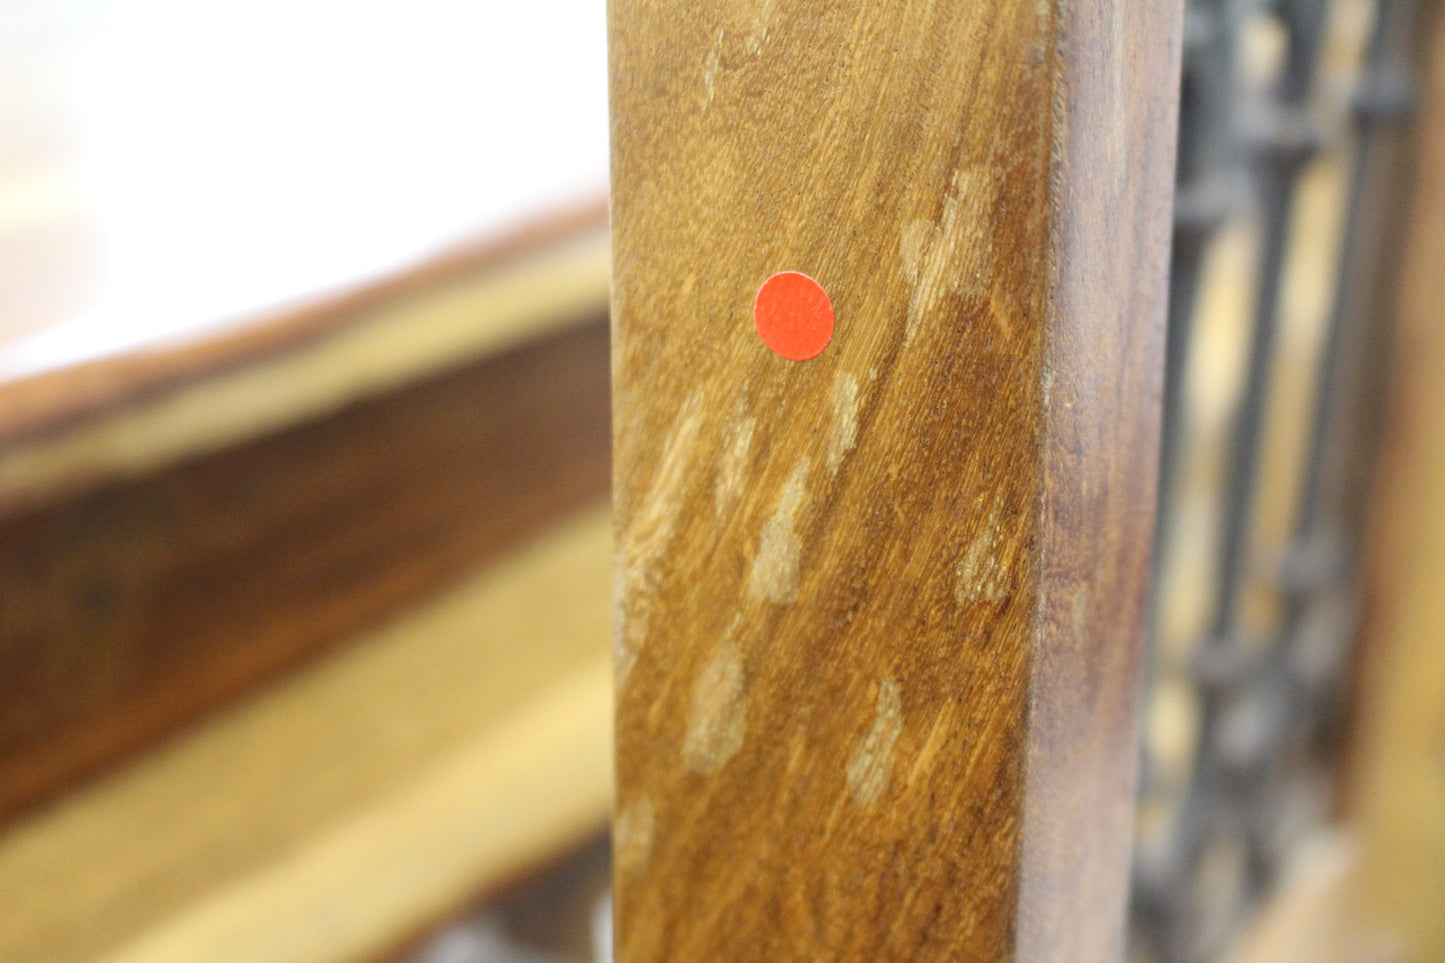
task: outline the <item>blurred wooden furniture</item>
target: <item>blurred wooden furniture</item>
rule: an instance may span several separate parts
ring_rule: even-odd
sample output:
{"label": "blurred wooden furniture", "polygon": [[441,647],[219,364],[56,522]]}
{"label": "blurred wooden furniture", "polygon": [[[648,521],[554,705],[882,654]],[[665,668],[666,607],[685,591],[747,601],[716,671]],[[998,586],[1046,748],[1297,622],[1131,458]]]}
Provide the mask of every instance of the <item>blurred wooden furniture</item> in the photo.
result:
{"label": "blurred wooden furniture", "polygon": [[[519,253],[489,248],[435,262],[419,272],[171,351],[102,360],[0,386],[0,404],[18,416],[0,458],[11,491],[0,526],[0,590],[13,602],[0,613],[0,657],[11,693],[0,716],[0,813],[28,802],[317,648],[395,609],[445,578],[496,554],[557,513],[604,495],[607,475],[607,332],[599,298],[605,291],[606,247],[599,216],[588,216],[522,241]],[[114,397],[85,407],[78,403],[98,383]]]}
{"label": "blurred wooden furniture", "polygon": [[[314,1],[222,11],[5,10],[0,16],[0,601],[0,959],[13,960],[169,959],[356,960],[392,952],[483,893],[599,831],[610,809],[610,688],[606,657],[610,536],[605,510],[609,459],[604,73],[600,10],[559,25],[520,10],[505,24],[433,2],[390,11]],[[488,91],[535,74],[535,95],[521,114]]]}
{"label": "blurred wooden furniture", "polygon": [[1445,416],[1445,325],[1441,325],[1441,306],[1445,304],[1445,93],[1445,18],[1437,9],[1422,44],[1429,53],[1417,108],[1419,140],[1410,213],[1398,233],[1402,248],[1402,272],[1392,350],[1384,438],[1375,480],[1366,587],[1367,614],[1359,661],[1354,732],[1344,811],[1357,837],[1358,869],[1352,892],[1352,932],[1346,946],[1359,959],[1427,961],[1445,958],[1445,721]]}

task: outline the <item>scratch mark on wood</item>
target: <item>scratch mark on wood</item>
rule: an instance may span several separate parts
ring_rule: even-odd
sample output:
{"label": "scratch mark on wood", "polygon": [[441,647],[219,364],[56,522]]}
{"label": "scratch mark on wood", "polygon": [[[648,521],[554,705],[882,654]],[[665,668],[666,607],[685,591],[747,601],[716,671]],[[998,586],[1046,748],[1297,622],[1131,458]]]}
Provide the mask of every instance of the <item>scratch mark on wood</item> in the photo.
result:
{"label": "scratch mark on wood", "polygon": [[642,500],[627,529],[619,534],[616,584],[622,588],[617,594],[614,615],[614,652],[618,687],[624,684],[646,638],[651,601],[658,587],[655,583],[659,565],[673,538],[689,475],[689,466],[702,420],[701,408],[695,396],[685,404],[662,449],[658,468],[646,498]]}
{"label": "scratch mark on wood", "polygon": [[[910,343],[923,320],[949,295],[962,294],[981,297],[985,294],[993,263],[992,212],[998,191],[996,175],[989,169],[978,165],[956,171],[937,222],[922,217],[908,222],[901,233],[901,254],[905,271],[912,285],[904,343]],[[1007,319],[994,313],[997,322],[1007,329]]]}
{"label": "scratch mark on wood", "polygon": [[836,473],[845,458],[854,448],[858,429],[859,389],[857,378],[852,374],[840,372],[835,381],[832,397],[835,415],[828,448],[827,467],[830,474]]}
{"label": "scratch mark on wood", "polygon": [[698,678],[694,687],[683,747],[684,764],[689,771],[701,774],[711,773],[723,765],[742,747],[746,729],[747,703],[746,682],[741,653],[734,639],[741,619],[738,615],[717,650]]}
{"label": "scratch mark on wood", "polygon": [[704,85],[705,93],[704,108],[710,106],[714,98],[716,81],[720,62],[721,50],[724,40],[724,28],[718,27],[714,42],[710,48],[705,62],[704,77]]}
{"label": "scratch mark on wood", "polygon": [[805,458],[799,464],[783,487],[774,512],[764,526],[749,578],[749,595],[753,600],[780,603],[792,602],[796,598],[799,576],[800,540],[795,530],[795,517],[803,502],[806,483],[810,468],[810,460]]}
{"label": "scratch mark on wood", "polygon": [[955,568],[955,599],[960,604],[1000,601],[1006,594],[1008,586],[1008,571],[999,554],[1002,539],[998,519],[995,514],[969,545]]}
{"label": "scratch mark on wood", "polygon": [[737,426],[731,444],[723,454],[714,490],[715,512],[720,516],[734,505],[742,492],[744,476],[748,463],[757,422],[755,417],[739,417],[732,421]]}
{"label": "scratch mark on wood", "polygon": [[645,792],[630,804],[619,809],[614,824],[614,848],[618,869],[624,873],[639,873],[645,871],[652,847],[655,831],[655,816],[653,803]]}
{"label": "scratch mark on wood", "polygon": [[867,805],[878,800],[886,788],[893,763],[892,752],[902,727],[900,690],[896,679],[888,678],[880,683],[877,696],[875,720],[872,727],[856,747],[847,769],[847,783],[852,798],[860,804]]}
{"label": "scratch mark on wood", "polygon": [[754,24],[746,45],[746,52],[749,57],[756,57],[761,52],[762,46],[767,41],[769,24],[774,12],[775,0],[763,0],[760,8],[754,19]]}

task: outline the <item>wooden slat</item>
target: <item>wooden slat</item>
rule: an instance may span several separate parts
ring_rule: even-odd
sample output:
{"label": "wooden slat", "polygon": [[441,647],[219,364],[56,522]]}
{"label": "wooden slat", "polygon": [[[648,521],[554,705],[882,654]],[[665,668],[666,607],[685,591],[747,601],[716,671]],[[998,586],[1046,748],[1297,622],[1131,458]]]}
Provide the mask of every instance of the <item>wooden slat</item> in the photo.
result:
{"label": "wooden slat", "polygon": [[607,329],[596,316],[532,343],[323,419],[0,522],[0,673],[7,695],[0,702],[0,816],[38,798],[433,589],[438,583],[496,555],[562,512],[605,493],[609,466]]}
{"label": "wooden slat", "polygon": [[[1177,3],[1013,4],[711,0],[687,5],[622,0],[611,7],[614,211],[614,492],[619,540],[617,910],[619,960],[728,959],[1113,959],[1121,950],[1133,783],[1135,690],[1153,490],[1179,30]],[[813,361],[790,362],[770,353],[752,329],[752,297],[767,276],[787,269],[811,275],[829,292],[838,322],[831,345]]]}
{"label": "wooden slat", "polygon": [[5,963],[64,963],[108,959],[314,963],[378,958],[513,877],[559,855],[604,825],[610,805],[610,671],[606,663],[610,535],[606,509],[599,504],[565,521],[512,555],[241,704],[210,717],[203,726],[0,833],[0,954]]}

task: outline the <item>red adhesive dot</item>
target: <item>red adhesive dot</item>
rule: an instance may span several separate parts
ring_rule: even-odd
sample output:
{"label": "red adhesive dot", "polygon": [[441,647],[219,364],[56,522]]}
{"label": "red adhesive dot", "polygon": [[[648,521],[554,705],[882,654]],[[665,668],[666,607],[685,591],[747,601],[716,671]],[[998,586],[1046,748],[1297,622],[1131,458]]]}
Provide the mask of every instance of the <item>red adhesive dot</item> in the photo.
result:
{"label": "red adhesive dot", "polygon": [[820,354],[830,342],[834,328],[834,312],[828,295],[816,281],[802,273],[789,271],[775,274],[768,278],[758,291],[754,306],[755,326],[764,343],[774,352],[785,359],[797,361],[808,360]]}

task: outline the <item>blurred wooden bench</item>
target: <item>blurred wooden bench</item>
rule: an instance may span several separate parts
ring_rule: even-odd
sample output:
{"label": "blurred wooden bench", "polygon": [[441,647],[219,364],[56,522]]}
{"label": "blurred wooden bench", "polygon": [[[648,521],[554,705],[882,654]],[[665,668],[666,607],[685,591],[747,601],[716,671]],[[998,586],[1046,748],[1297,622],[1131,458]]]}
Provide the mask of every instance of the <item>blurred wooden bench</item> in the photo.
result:
{"label": "blurred wooden bench", "polygon": [[[0,113],[0,616],[0,958],[10,960],[177,959],[348,960],[389,952],[491,888],[600,831],[610,809],[607,237],[600,13],[561,30],[513,17],[594,86],[543,86],[522,118],[491,107],[497,83],[558,67],[439,4],[422,4],[404,25],[306,3],[296,9],[97,26],[82,7],[78,30],[19,12],[0,15]],[[549,111],[563,162],[539,173],[533,120]],[[286,128],[320,98],[337,111],[335,124]],[[350,208],[326,172],[365,192]],[[400,58],[401,71],[371,71],[382,49]],[[471,129],[412,123],[431,110]]]}

